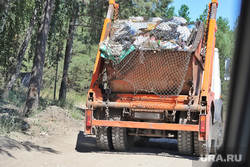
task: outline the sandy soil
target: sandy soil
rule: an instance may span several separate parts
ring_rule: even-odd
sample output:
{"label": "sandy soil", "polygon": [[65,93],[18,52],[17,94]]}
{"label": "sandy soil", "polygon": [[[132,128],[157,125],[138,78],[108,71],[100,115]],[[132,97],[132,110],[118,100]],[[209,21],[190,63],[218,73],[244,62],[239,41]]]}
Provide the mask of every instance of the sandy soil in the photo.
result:
{"label": "sandy soil", "polygon": [[173,167],[177,166],[190,167],[209,165],[199,161],[199,158],[179,155],[177,148],[177,141],[170,139],[150,139],[148,143],[134,145],[129,152],[107,152],[99,151],[96,145],[95,136],[85,136],[83,130],[83,120],[75,120],[64,110],[55,106],[51,106],[44,111],[32,118],[27,119],[27,122],[33,126],[25,133],[13,133],[8,137],[4,136],[0,136],[0,167],[14,167],[18,166],[23,167],[79,167],[77,166],[86,167],[100,167],[98,166],[107,167],[117,167],[115,166],[124,167],[144,166],[149,167],[165,167],[169,166]]}

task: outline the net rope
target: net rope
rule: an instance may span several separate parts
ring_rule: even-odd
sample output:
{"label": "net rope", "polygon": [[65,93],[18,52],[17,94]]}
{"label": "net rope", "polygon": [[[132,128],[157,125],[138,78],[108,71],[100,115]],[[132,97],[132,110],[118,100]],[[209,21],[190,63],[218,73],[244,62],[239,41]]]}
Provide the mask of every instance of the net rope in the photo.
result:
{"label": "net rope", "polygon": [[[152,93],[161,96],[177,96],[181,93],[190,61],[192,55],[196,50],[204,36],[204,27],[203,23],[199,23],[196,30],[191,32],[189,37],[185,44],[189,43],[189,49],[186,49],[183,47],[167,49],[162,49],[158,43],[158,47],[142,47],[145,43],[149,45],[151,44],[147,41],[141,44],[140,47],[136,47],[126,56],[121,58],[119,53],[120,53],[125,49],[130,49],[124,45],[119,45],[120,41],[119,40],[111,42],[103,42],[108,48],[112,48],[112,54],[115,60],[110,60],[106,59],[101,79],[101,83],[108,83],[108,87],[112,92],[127,93]],[[117,32],[117,25],[113,24],[109,35],[110,39],[114,38],[115,32]],[[173,38],[174,33],[169,33],[169,35],[173,35],[169,38]],[[129,40],[134,38],[133,36],[129,36]],[[180,42],[179,47],[182,43]]]}

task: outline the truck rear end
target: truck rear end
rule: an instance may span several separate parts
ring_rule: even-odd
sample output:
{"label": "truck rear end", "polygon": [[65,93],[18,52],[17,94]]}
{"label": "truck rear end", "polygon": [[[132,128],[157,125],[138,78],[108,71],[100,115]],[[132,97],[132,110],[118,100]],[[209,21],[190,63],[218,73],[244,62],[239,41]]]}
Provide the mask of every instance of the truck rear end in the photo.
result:
{"label": "truck rear end", "polygon": [[[220,116],[222,111],[221,107],[215,107],[215,98],[211,88],[214,73],[218,73],[218,70],[213,71],[214,65],[213,61],[215,45],[215,33],[217,29],[215,19],[218,2],[214,0],[209,5],[209,11],[206,28],[203,23],[196,23],[196,31],[191,33],[185,44],[189,42],[191,47],[164,49],[155,47],[149,43],[153,47],[142,47],[136,48],[131,45],[118,58],[102,55],[102,49],[98,51],[92,79],[87,101],[87,108],[85,112],[85,134],[91,134],[95,133],[98,147],[102,150],[109,150],[124,151],[128,150],[133,140],[134,135],[144,138],[154,137],[161,138],[174,138],[178,140],[178,148],[180,153],[187,155],[196,155],[200,156],[215,152],[218,144],[218,135],[212,135],[215,131],[212,126],[222,122],[222,118]],[[114,37],[119,28],[112,22],[113,14],[116,21],[119,7],[114,0],[110,0],[109,9],[104,24],[101,38],[101,42]],[[148,29],[142,32],[147,33]],[[116,49],[112,52],[120,50]]]}

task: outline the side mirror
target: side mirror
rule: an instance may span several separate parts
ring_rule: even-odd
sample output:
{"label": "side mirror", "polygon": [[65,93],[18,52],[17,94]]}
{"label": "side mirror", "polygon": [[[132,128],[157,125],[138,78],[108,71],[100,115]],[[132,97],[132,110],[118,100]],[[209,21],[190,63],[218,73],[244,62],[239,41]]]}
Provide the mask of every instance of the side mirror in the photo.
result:
{"label": "side mirror", "polygon": [[230,70],[231,59],[230,58],[226,58],[225,61],[225,70],[224,79],[225,81],[229,81],[230,79],[230,74],[231,68]]}

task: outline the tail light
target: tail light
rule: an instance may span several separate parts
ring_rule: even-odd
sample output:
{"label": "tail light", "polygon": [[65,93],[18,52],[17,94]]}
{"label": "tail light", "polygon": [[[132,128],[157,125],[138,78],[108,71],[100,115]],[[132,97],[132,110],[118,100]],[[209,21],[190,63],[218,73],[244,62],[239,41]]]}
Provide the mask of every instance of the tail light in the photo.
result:
{"label": "tail light", "polygon": [[90,127],[92,124],[92,110],[87,109],[85,113],[86,114],[85,118],[86,122],[86,126]]}
{"label": "tail light", "polygon": [[206,131],[206,115],[201,115],[200,118],[200,132],[201,132],[205,133]]}

